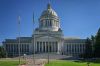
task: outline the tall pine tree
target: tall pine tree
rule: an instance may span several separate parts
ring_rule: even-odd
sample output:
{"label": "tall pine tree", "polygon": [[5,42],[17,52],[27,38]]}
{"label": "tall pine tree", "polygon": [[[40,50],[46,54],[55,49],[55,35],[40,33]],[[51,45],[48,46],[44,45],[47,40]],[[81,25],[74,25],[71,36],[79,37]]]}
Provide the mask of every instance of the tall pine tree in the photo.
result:
{"label": "tall pine tree", "polygon": [[4,50],[3,46],[0,46],[0,58],[2,58],[6,57],[6,54]]}
{"label": "tall pine tree", "polygon": [[94,49],[95,41],[95,36],[91,35],[91,39],[92,49],[92,55],[94,58],[94,51],[95,47]]}
{"label": "tall pine tree", "polygon": [[85,53],[85,58],[91,58],[92,56],[92,44],[90,39],[88,38],[87,37],[85,48],[86,46]]}
{"label": "tall pine tree", "polygon": [[95,43],[94,47],[95,51],[94,49],[95,57],[100,57],[100,27],[96,35],[95,39]]}

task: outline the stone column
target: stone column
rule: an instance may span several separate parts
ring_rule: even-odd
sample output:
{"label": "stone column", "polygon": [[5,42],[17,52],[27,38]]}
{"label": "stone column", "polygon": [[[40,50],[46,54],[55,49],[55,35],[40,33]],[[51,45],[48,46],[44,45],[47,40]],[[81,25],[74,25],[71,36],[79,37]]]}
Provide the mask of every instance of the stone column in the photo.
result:
{"label": "stone column", "polygon": [[79,44],[79,49],[79,53],[81,53],[81,49],[82,49],[80,46],[82,44]]}
{"label": "stone column", "polygon": [[60,49],[61,43],[62,42],[57,42],[56,44],[57,50],[57,54],[60,54],[61,48]]}
{"label": "stone column", "polygon": [[9,52],[11,52],[10,45],[9,43]]}
{"label": "stone column", "polygon": [[37,41],[35,44],[35,52],[37,52]]}
{"label": "stone column", "polygon": [[40,41],[38,45],[39,47],[38,50],[39,48],[39,53],[40,51]]}
{"label": "stone column", "polygon": [[53,45],[51,41],[51,52],[53,52]]}
{"label": "stone column", "polygon": [[59,47],[60,44],[57,42],[58,43],[55,42],[57,53],[58,55],[59,53],[60,49],[60,45]]}
{"label": "stone column", "polygon": [[76,53],[78,54],[79,45],[77,43],[76,48]]}
{"label": "stone column", "polygon": [[71,45],[70,43],[70,49],[69,47],[70,51],[70,56],[72,52],[71,53],[72,50]]}
{"label": "stone column", "polygon": [[67,52],[69,56],[69,49],[70,51],[69,46],[69,42],[68,45],[68,52]]}
{"label": "stone column", "polygon": [[74,52],[73,52],[75,56],[75,44],[73,44]]}
{"label": "stone column", "polygon": [[43,42],[41,42],[42,51],[43,53]]}
{"label": "stone column", "polygon": [[11,53],[11,44],[9,44],[10,51]]}
{"label": "stone column", "polygon": [[79,43],[78,45],[78,55],[79,53]]}
{"label": "stone column", "polygon": [[56,49],[55,51],[56,47],[55,42],[53,42],[54,46],[54,52],[56,52]]}
{"label": "stone column", "polygon": [[43,42],[41,42],[41,52],[43,52]]}
{"label": "stone column", "polygon": [[45,43],[45,53],[46,51],[46,41]]}
{"label": "stone column", "polygon": [[54,51],[54,43],[52,41],[53,49],[53,53]]}
{"label": "stone column", "polygon": [[13,58],[14,56],[14,44],[12,44],[13,50]]}

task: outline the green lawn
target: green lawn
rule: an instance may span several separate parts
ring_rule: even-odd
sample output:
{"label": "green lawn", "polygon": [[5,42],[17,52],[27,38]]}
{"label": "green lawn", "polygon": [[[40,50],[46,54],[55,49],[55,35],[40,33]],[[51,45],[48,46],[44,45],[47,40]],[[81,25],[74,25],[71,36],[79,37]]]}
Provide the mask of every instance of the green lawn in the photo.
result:
{"label": "green lawn", "polygon": [[[4,60],[6,61],[0,61],[0,66],[18,66],[19,62],[17,61],[8,61]],[[21,62],[22,65],[24,62]]]}
{"label": "green lawn", "polygon": [[[45,64],[45,66],[87,66],[87,62],[77,62],[73,61],[61,60],[57,60],[55,61],[50,61],[50,63],[49,64]],[[100,66],[100,63],[98,63],[90,62],[90,66]]]}

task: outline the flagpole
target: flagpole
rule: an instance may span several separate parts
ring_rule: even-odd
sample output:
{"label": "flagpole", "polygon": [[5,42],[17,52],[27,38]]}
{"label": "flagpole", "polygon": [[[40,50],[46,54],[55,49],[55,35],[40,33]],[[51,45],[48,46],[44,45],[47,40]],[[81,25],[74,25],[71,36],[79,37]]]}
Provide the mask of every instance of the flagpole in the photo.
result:
{"label": "flagpole", "polygon": [[20,60],[21,62],[20,55],[20,16],[18,16],[18,33],[19,31],[18,43],[19,43],[18,46],[19,58],[19,66],[20,66]]}
{"label": "flagpole", "polygon": [[[48,35],[48,49],[47,47],[48,51],[48,59],[47,57],[48,61],[48,65],[49,64],[49,60],[50,62],[49,58],[50,60],[49,55],[50,50],[49,41],[49,34],[50,36],[49,32],[50,34],[49,30],[47,31]],[[52,3],[51,2],[51,0],[49,0],[49,3],[48,4]]]}
{"label": "flagpole", "polygon": [[33,62],[35,65],[35,37],[34,33],[35,29],[35,25],[34,22],[35,24],[34,19],[34,11],[33,13],[33,40],[34,38],[33,43],[34,41],[33,45],[34,43],[33,48]]}

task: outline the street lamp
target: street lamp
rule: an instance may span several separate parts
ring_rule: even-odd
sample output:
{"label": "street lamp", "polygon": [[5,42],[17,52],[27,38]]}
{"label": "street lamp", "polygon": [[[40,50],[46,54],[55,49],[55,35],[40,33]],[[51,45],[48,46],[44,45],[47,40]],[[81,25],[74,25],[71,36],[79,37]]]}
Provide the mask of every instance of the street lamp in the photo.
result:
{"label": "street lamp", "polygon": [[49,63],[49,46],[50,48],[49,43],[49,30],[47,31],[48,35],[48,46],[47,44],[48,48],[47,47],[48,50],[48,65]]}
{"label": "street lamp", "polygon": [[26,63],[26,54],[23,55],[24,57]]}

